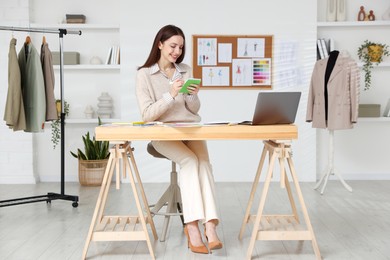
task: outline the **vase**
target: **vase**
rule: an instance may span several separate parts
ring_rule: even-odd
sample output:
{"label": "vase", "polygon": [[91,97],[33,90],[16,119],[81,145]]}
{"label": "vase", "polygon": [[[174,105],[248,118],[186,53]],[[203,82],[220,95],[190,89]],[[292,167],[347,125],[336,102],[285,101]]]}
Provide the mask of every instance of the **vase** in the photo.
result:
{"label": "vase", "polygon": [[85,117],[85,118],[89,119],[93,118],[94,111],[92,107],[93,106],[88,105],[84,111]]}
{"label": "vase", "polygon": [[62,107],[62,105],[61,100],[56,100],[56,104],[57,116],[59,118],[61,117]]}
{"label": "vase", "polygon": [[382,16],[382,19],[385,20],[390,20],[390,7],[389,7]]}
{"label": "vase", "polygon": [[327,0],[326,16],[326,20],[330,22],[332,22],[336,21],[336,0]]}
{"label": "vase", "polygon": [[345,21],[346,19],[346,0],[337,0],[336,15],[337,22],[338,21]]}
{"label": "vase", "polygon": [[370,45],[372,46],[368,46],[368,54],[370,57],[370,61],[373,62],[379,62],[381,58],[383,51],[383,47],[379,45]]}
{"label": "vase", "polygon": [[102,92],[101,96],[98,97],[99,102],[98,103],[98,108],[97,113],[100,118],[111,118],[111,116],[113,112],[113,104],[112,99],[107,92]]}

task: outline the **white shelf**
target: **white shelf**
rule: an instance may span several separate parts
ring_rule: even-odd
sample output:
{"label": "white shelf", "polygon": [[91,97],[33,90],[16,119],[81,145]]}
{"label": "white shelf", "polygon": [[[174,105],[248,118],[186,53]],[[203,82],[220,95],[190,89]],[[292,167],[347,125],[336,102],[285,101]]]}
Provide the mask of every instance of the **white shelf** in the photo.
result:
{"label": "white shelf", "polygon": [[[93,65],[85,64],[81,64],[79,65],[64,65],[64,69],[67,70],[118,70],[120,69],[120,65]],[[54,69],[59,70],[61,66],[57,65],[53,65]]]}
{"label": "white shelf", "polygon": [[30,28],[35,28],[54,29],[77,29],[84,30],[82,29],[89,30],[99,30],[106,29],[119,30],[120,26],[117,24],[39,24],[33,23],[29,25],[32,27]]}
{"label": "white shelf", "polygon": [[317,26],[320,27],[351,27],[370,26],[390,26],[390,21],[347,21],[343,22],[317,22]]}
{"label": "white shelf", "polygon": [[390,122],[390,117],[359,117],[357,121],[357,123],[362,122]]}
{"label": "white shelf", "polygon": [[[373,63],[374,68],[379,67],[390,67],[390,62],[381,62],[380,64],[376,65],[376,63]],[[363,67],[363,63],[362,62],[358,62],[360,63],[357,63],[359,67]]]}
{"label": "white shelf", "polygon": [[[98,125],[98,118],[87,119],[85,118],[74,119],[70,118],[71,119],[65,119],[65,123],[68,124],[96,124],[97,127]],[[109,118],[111,119],[101,119],[102,124],[110,123],[121,122],[121,119]]]}

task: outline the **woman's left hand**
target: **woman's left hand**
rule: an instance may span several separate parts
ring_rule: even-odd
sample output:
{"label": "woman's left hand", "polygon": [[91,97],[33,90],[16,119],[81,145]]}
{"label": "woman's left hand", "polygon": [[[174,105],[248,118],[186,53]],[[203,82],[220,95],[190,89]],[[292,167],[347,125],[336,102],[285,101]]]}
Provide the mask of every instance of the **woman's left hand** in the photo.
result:
{"label": "woman's left hand", "polygon": [[199,91],[199,85],[193,84],[192,84],[187,88],[190,95],[193,95],[198,93]]}

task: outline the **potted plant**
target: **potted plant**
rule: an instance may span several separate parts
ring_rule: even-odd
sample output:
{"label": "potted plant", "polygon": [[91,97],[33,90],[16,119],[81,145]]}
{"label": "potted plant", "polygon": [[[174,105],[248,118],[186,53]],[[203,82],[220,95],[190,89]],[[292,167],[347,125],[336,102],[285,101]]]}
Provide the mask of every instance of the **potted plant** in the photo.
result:
{"label": "potted plant", "polygon": [[373,63],[375,62],[377,66],[379,64],[382,62],[384,57],[389,55],[388,45],[386,44],[377,43],[366,40],[365,40],[363,44],[358,48],[358,52],[357,53],[359,58],[363,63],[363,70],[365,74],[365,78],[364,82],[365,84],[364,90],[366,90],[370,89],[371,85],[371,70],[373,67]]}
{"label": "potted plant", "polygon": [[[57,115],[57,119],[51,122],[51,140],[53,144],[53,149],[55,149],[58,144],[61,137],[61,131],[60,127],[61,123],[61,100],[57,98],[56,103]],[[65,100],[64,103],[64,110],[65,116],[68,116],[69,112],[69,105]]]}
{"label": "potted plant", "polygon": [[[77,149],[77,154],[73,152],[70,152],[74,157],[78,159],[79,179],[80,184],[86,186],[97,186],[101,185],[104,175],[110,153],[109,150],[109,141],[97,141],[93,135],[92,139],[88,131],[82,138],[84,145],[84,151]],[[99,125],[101,124],[100,117],[99,119]]]}

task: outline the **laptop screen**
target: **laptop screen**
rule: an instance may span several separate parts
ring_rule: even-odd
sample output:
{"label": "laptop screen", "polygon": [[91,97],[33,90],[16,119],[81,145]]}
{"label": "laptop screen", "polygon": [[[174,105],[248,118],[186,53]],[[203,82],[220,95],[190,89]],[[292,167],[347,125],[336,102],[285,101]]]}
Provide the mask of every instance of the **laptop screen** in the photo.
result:
{"label": "laptop screen", "polygon": [[289,124],[294,123],[301,95],[301,92],[259,92],[257,100],[255,110],[252,122],[252,125],[261,125],[284,124]]}

